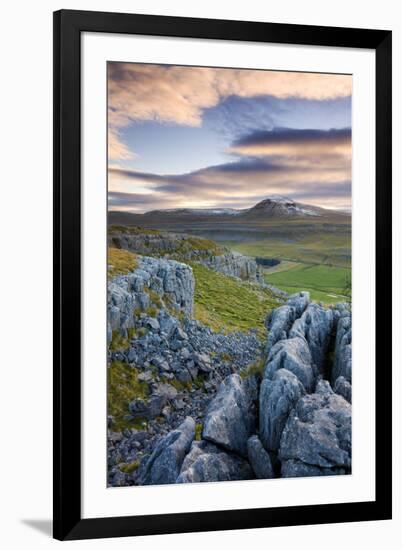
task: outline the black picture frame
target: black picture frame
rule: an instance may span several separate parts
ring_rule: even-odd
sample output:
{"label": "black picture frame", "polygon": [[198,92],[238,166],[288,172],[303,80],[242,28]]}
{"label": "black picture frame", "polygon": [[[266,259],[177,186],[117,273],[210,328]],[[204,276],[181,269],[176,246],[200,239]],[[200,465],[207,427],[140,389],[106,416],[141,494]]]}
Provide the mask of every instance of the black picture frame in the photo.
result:
{"label": "black picture frame", "polygon": [[[62,10],[54,13],[54,532],[54,537],[61,540],[268,527],[390,519],[392,514],[391,333],[392,300],[391,279],[391,194],[392,130],[391,107],[391,31],[253,22]],[[382,290],[376,294],[376,501],[333,504],[153,515],[83,519],[81,513],[81,208],[81,145],[80,141],[81,127],[81,57],[80,39],[83,32],[131,34],[340,47],[373,49],[376,56],[376,288]]]}

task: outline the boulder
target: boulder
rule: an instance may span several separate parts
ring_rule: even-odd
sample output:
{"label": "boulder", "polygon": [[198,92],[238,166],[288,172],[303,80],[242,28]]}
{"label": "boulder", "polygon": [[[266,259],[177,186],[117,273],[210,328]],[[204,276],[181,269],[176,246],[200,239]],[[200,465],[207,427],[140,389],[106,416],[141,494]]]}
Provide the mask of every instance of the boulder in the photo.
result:
{"label": "boulder", "polygon": [[209,482],[243,480],[252,479],[255,477],[251,468],[247,461],[236,455],[227,452],[213,444],[204,440],[199,441],[194,441],[188,454],[185,458],[182,466],[180,474],[177,479],[176,483],[186,483]]}
{"label": "boulder", "polygon": [[191,417],[187,417],[181,425],[177,429],[172,431],[158,441],[155,448],[150,457],[141,463],[138,481],[138,485],[158,485],[175,483],[181,469],[185,455],[188,453],[195,434],[195,422]]}
{"label": "boulder", "polygon": [[264,448],[258,436],[254,435],[255,436],[250,437],[247,444],[248,450],[248,458],[256,477],[260,479],[270,479],[274,477],[273,469],[270,457],[266,450]]}
{"label": "boulder", "polygon": [[154,331],[158,331],[160,327],[158,320],[156,318],[148,317],[145,322],[144,325]]}
{"label": "boulder", "polygon": [[174,399],[177,395],[177,390],[172,385],[165,383],[154,384],[152,393],[148,400],[137,398],[129,403],[129,410],[133,418],[138,418],[153,419],[160,415],[167,402]]}
{"label": "boulder", "polygon": [[223,380],[216,395],[209,404],[204,422],[203,433],[203,438],[223,447],[223,448],[247,457],[247,441],[249,437],[255,431],[255,417],[252,411],[252,400],[247,391],[247,386],[243,384],[239,375],[233,374]]}
{"label": "boulder", "polygon": [[130,413],[133,418],[143,418],[148,420],[155,418],[161,414],[162,410],[166,403],[166,398],[161,395],[156,394],[150,396],[150,398],[146,400],[141,398],[137,398],[130,402],[128,406]]}
{"label": "boulder", "polygon": [[309,347],[305,339],[300,337],[295,337],[286,340],[282,340],[278,342],[272,347],[268,357],[264,372],[264,378],[272,379],[276,371],[282,369],[286,369],[294,374],[300,380],[307,392],[312,392],[315,385],[315,380],[314,371],[312,365],[312,358]]}
{"label": "boulder", "polygon": [[351,469],[351,406],[344,398],[334,393],[328,382],[320,380],[317,385],[316,393],[302,397],[291,412],[281,437],[279,456],[281,461],[292,460],[298,460],[307,464],[324,468],[343,468],[347,470]]}
{"label": "boulder", "polygon": [[275,372],[272,379],[265,378],[262,382],[260,390],[259,425],[259,430],[260,438],[266,450],[276,451],[279,449],[281,436],[291,410],[305,393],[304,387],[295,375],[291,372],[285,369],[281,369]]}
{"label": "boulder", "polygon": [[179,325],[179,321],[174,317],[168,313],[166,309],[161,309],[158,315],[158,319],[160,327],[161,332],[165,334],[167,338],[170,338],[173,334],[175,330]]}
{"label": "boulder", "polygon": [[193,358],[194,363],[197,365],[200,370],[207,373],[211,371],[212,369],[211,361],[209,356],[205,353],[194,353]]}
{"label": "boulder", "polygon": [[157,383],[159,384],[155,384],[154,388],[153,395],[159,395],[163,397],[167,400],[171,400],[175,398],[176,397],[178,393],[175,387],[170,384],[166,383]]}

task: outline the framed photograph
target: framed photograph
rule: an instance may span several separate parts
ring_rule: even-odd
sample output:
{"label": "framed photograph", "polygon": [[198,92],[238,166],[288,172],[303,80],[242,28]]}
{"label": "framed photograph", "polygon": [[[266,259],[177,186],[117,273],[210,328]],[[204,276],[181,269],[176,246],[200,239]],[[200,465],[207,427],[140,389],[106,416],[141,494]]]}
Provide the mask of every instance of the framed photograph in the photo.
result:
{"label": "framed photograph", "polygon": [[60,540],[389,519],[391,512],[391,31],[371,30],[62,10],[54,13],[54,536]]}

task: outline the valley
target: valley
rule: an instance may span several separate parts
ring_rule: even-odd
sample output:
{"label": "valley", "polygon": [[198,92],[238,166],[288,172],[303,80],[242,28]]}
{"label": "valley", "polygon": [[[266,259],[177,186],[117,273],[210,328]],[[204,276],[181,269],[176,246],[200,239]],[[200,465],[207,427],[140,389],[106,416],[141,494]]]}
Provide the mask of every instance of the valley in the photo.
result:
{"label": "valley", "polygon": [[266,258],[280,261],[275,267],[262,267],[265,282],[289,293],[305,290],[309,291],[313,300],[329,304],[342,300],[350,300],[351,260],[351,217],[346,213],[312,207],[275,197],[263,201],[251,209],[240,211],[178,209],[170,211],[153,211],[143,214],[135,214],[113,211],[109,213],[109,224],[137,225],[147,230],[156,230],[186,234],[207,239],[217,246],[222,246],[234,252],[252,258]]}

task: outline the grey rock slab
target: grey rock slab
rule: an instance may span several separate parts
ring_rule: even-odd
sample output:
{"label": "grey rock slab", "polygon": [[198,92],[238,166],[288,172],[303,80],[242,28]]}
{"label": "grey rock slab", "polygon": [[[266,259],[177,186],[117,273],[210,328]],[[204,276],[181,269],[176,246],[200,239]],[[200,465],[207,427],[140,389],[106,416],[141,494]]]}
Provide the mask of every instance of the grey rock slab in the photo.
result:
{"label": "grey rock slab", "polygon": [[228,450],[247,456],[247,441],[249,437],[255,430],[255,417],[252,411],[252,401],[247,391],[247,386],[243,385],[242,380],[239,375],[234,374],[226,378],[221,384],[216,395],[209,404],[204,422],[203,433],[203,438],[223,447]]}
{"label": "grey rock slab", "polygon": [[303,313],[309,304],[310,302],[310,293],[306,291],[302,291],[304,292],[299,292],[291,295],[287,301],[288,305],[294,308],[296,318],[299,318]]}
{"label": "grey rock slab", "polygon": [[188,454],[183,462],[180,474],[177,479],[177,483],[188,483],[207,482],[228,481],[252,479],[255,477],[251,468],[247,461],[236,455],[227,452],[215,445],[202,439],[201,441],[194,441]]}
{"label": "grey rock slab", "polygon": [[288,305],[284,305],[273,310],[268,316],[266,320],[266,325],[268,330],[268,334],[266,348],[266,352],[269,353],[272,347],[280,340],[286,339],[295,319],[295,311],[294,307]]}
{"label": "grey rock slab", "polygon": [[138,484],[142,485],[158,485],[175,483],[181,469],[184,458],[190,449],[195,433],[195,422],[191,417],[187,417],[181,425],[177,429],[170,432],[158,441],[150,457],[140,466],[141,470],[139,474]]}
{"label": "grey rock slab", "polygon": [[328,382],[320,380],[317,385],[316,393],[307,395],[301,398],[291,412],[281,437],[279,456],[282,461],[291,459],[298,460],[304,463],[325,468],[341,467],[347,469],[351,467],[351,405],[342,397],[334,393]]}
{"label": "grey rock slab", "polygon": [[304,387],[295,375],[291,372],[285,369],[281,369],[275,372],[272,379],[267,378],[262,381],[260,390],[259,423],[259,432],[261,440],[266,450],[275,451],[279,449],[282,433],[290,413],[298,401],[305,393]]}
{"label": "grey rock slab", "polygon": [[276,371],[282,369],[286,369],[294,374],[300,380],[307,392],[313,391],[315,384],[315,378],[312,363],[312,358],[309,347],[305,339],[300,337],[294,337],[289,339],[279,341],[271,348],[264,371],[264,378],[272,379]]}

